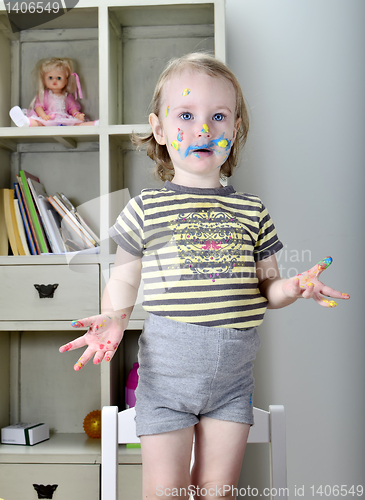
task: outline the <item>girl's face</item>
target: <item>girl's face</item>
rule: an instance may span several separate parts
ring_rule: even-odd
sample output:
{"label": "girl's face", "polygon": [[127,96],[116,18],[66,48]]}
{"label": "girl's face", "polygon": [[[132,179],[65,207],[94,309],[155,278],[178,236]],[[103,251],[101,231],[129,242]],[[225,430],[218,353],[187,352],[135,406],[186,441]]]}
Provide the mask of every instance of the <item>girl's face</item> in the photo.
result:
{"label": "girl's face", "polygon": [[175,170],[174,182],[182,185],[196,187],[220,187],[220,168],[227,159],[234,141],[240,121],[235,119],[236,96],[233,84],[225,78],[211,77],[203,73],[186,70],[180,75],[173,76],[164,86],[162,97],[162,108],[158,116],[154,114],[150,114],[150,121],[156,141],[162,145],[166,145]]}
{"label": "girl's face", "polygon": [[46,88],[50,90],[55,94],[62,94],[63,90],[66,86],[68,81],[67,76],[66,70],[59,68],[54,68],[44,74],[44,84]]}

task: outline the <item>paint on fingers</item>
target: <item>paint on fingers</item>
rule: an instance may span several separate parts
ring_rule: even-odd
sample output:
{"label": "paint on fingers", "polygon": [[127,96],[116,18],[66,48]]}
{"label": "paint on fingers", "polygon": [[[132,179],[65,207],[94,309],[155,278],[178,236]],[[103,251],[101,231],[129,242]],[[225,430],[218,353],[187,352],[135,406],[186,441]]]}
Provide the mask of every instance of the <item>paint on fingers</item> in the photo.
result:
{"label": "paint on fingers", "polygon": [[61,347],[60,347],[59,351],[63,353],[68,351],[72,349],[72,344],[73,346],[72,342],[71,342],[67,344]]}
{"label": "paint on fingers", "polygon": [[317,275],[324,271],[326,269],[331,265],[333,261],[332,257],[329,256],[327,257],[319,262],[318,261],[317,268]]}
{"label": "paint on fingers", "polygon": [[76,371],[80,371],[83,366],[84,366],[84,362],[83,364],[82,359],[81,357],[76,364],[74,366],[74,370]]}
{"label": "paint on fingers", "polygon": [[74,320],[76,321],[72,321],[71,324],[72,327],[77,328],[84,327],[84,324],[80,321],[78,320]]}
{"label": "paint on fingers", "polygon": [[322,299],[322,302],[326,304],[326,308],[327,307],[333,308],[337,306],[337,303],[335,301],[326,299]]}

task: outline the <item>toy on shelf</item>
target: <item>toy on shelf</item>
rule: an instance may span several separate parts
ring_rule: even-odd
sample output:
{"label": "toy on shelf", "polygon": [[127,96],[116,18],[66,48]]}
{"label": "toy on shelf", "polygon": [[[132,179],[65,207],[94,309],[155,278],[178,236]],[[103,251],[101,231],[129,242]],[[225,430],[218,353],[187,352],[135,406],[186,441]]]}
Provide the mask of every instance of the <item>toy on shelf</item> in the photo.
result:
{"label": "toy on shelf", "polygon": [[12,120],[18,127],[53,126],[88,126],[99,125],[99,120],[89,121],[81,110],[81,104],[77,101],[78,93],[81,100],[83,96],[78,75],[73,70],[73,62],[67,58],[60,58],[52,57],[38,62],[34,70],[37,81],[37,93],[30,105],[29,109],[22,109],[18,106],[13,107],[9,113]]}
{"label": "toy on shelf", "polygon": [[91,438],[101,438],[101,412],[100,410],[97,410],[90,412],[85,418],[83,423],[83,427],[86,434]]}
{"label": "toy on shelf", "polygon": [[130,408],[135,406],[136,402],[135,390],[136,390],[138,383],[138,369],[139,365],[138,363],[134,363],[132,368],[129,373],[125,389],[125,398],[126,408]]}

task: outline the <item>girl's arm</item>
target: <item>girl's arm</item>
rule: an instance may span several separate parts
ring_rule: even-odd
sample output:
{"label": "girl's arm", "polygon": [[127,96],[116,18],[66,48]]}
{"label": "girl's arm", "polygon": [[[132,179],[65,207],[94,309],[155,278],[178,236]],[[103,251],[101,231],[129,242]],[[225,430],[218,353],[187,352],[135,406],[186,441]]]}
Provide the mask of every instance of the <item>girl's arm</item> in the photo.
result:
{"label": "girl's arm", "polygon": [[102,314],[74,321],[71,325],[76,328],[89,328],[84,335],[65,345],[60,347],[60,352],[64,352],[87,346],[87,348],[74,366],[75,371],[79,370],[94,356],[94,364],[99,364],[103,359],[107,362],[111,360],[122,339],[136,300],[141,277],[141,259],[135,257],[118,247],[115,263],[108,283],[104,291],[102,299]]}
{"label": "girl's arm", "polygon": [[102,313],[107,314],[113,314],[122,310],[125,315],[124,321],[125,327],[128,325],[129,319],[136,301],[141,278],[141,272],[142,266],[141,259],[133,256],[120,247],[118,247],[114,264],[110,278],[105,288],[102,299],[101,308]]}
{"label": "girl's arm", "polygon": [[328,257],[324,259],[307,271],[292,278],[286,279],[281,278],[278,268],[276,256],[272,254],[269,258],[256,262],[256,271],[259,282],[259,288],[262,295],[268,299],[268,309],[276,309],[284,307],[293,303],[299,298],[303,298],[308,299],[312,298],[320,305],[326,307],[336,307],[336,302],[328,298],[350,299],[349,295],[333,289],[323,284],[318,278],[323,271],[332,263],[332,259]]}

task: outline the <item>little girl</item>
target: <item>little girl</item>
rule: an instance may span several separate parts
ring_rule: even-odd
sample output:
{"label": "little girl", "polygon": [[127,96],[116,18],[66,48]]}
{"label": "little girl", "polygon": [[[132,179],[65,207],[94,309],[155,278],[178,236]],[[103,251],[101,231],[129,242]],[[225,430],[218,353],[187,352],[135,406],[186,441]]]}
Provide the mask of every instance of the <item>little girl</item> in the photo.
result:
{"label": "little girl", "polygon": [[[197,498],[214,499],[224,497],[232,500],[239,476],[247,439],[253,420],[253,362],[260,344],[257,328],[262,322],[266,308],[282,308],[301,298],[312,298],[325,308],[337,305],[328,297],[349,299],[348,295],[329,288],[317,279],[332,259],[325,259],[308,271],[289,279],[280,278],[275,255],[282,247],[267,209],[256,195],[237,193],[233,187],[221,185],[221,178],[230,176],[238,160],[238,154],[247,137],[248,117],[240,86],[236,78],[224,64],[206,54],[189,54],[170,63],[162,74],[156,87],[149,119],[152,131],[147,137],[134,137],[136,145],[147,145],[147,153],[156,163],[157,172],[164,183],[162,189],[147,189],[129,202],[109,232],[118,244],[116,263],[102,299],[103,314],[74,322],[72,326],[89,329],[85,335],[59,349],[63,352],[88,345],[74,369],[78,370],[94,356],[94,364],[111,360],[123,336],[136,298],[142,271],[144,283],[144,308],[149,314],[139,341],[139,382],[136,394],[136,428],[141,440],[143,471],[143,499],[188,498],[190,492]],[[195,463],[190,473],[190,458],[195,436]]]}
{"label": "little girl", "polygon": [[[80,112],[81,106],[77,100],[77,89],[81,99],[82,95],[79,79],[77,74],[73,72],[73,64],[71,60],[67,58],[52,58],[40,60],[35,69],[37,80],[37,94],[30,105],[30,109],[26,110],[22,110],[17,106],[13,107],[9,113],[13,121],[18,127],[41,126],[78,125],[98,125],[100,121],[90,121],[86,119],[85,114]],[[75,97],[71,94],[74,93]]]}

